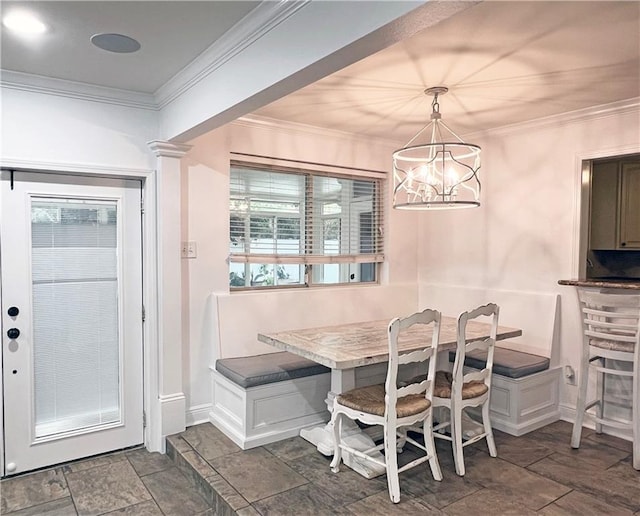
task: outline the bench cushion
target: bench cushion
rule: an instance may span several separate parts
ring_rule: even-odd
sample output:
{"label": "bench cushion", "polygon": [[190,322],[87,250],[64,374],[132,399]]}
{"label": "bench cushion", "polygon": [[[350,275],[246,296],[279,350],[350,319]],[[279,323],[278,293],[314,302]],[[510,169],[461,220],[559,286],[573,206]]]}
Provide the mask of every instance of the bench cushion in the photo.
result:
{"label": "bench cushion", "polygon": [[285,351],[246,357],[220,359],[216,360],[215,369],[230,380],[244,388],[257,386],[330,372],[330,369],[313,361],[288,352]]}
{"label": "bench cushion", "polygon": [[[510,378],[520,378],[526,376],[548,369],[550,362],[549,358],[527,353],[496,347],[494,353],[493,373]],[[481,370],[486,364],[486,352],[477,350],[467,353],[465,359],[465,366]],[[452,363],[455,359],[455,350],[449,353],[449,359]]]}

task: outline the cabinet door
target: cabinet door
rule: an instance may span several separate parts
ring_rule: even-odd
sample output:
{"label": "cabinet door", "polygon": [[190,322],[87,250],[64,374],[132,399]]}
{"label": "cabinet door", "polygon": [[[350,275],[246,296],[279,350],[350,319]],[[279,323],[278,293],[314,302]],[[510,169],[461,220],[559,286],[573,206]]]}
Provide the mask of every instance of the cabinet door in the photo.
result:
{"label": "cabinet door", "polygon": [[615,250],[618,242],[616,235],[617,208],[618,204],[617,198],[618,192],[618,162],[613,160],[608,162],[594,163],[592,171],[591,186],[590,229],[589,248],[595,250]]}
{"label": "cabinet door", "polygon": [[640,162],[623,163],[621,175],[621,192],[619,244],[620,248],[627,249],[640,249]]}

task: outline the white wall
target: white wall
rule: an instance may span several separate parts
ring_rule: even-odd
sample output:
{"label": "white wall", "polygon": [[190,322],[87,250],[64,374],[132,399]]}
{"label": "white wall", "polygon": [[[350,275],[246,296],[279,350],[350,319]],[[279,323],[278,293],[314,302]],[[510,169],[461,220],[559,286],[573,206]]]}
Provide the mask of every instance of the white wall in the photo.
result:
{"label": "white wall", "polygon": [[[560,339],[559,361],[578,368],[580,333],[573,289],[557,286],[557,280],[572,277],[577,269],[577,208],[580,160],[625,152],[640,152],[639,107],[632,109],[613,111],[603,115],[502,130],[473,140],[483,147],[483,205],[479,209],[447,212],[417,213],[391,210],[387,201],[386,260],[380,286],[353,288],[328,287],[321,292],[301,290],[291,294],[265,293],[247,303],[255,310],[278,305],[278,313],[293,313],[291,322],[300,322],[302,314],[311,314],[303,325],[323,320],[323,307],[343,301],[349,308],[339,314],[347,319],[375,317],[389,309],[429,306],[429,299],[419,295],[428,284],[452,285],[561,295]],[[311,131],[307,128],[236,122],[192,141],[194,148],[183,161],[183,240],[197,241],[198,258],[183,261],[183,375],[188,406],[193,411],[210,403],[208,370],[212,355],[211,335],[205,326],[206,300],[211,292],[228,292],[228,170],[231,151],[388,171],[394,145]],[[11,88],[2,88],[2,162],[74,168],[88,167],[98,169],[153,169],[156,163],[146,144],[157,135],[157,111]],[[245,335],[237,348],[222,347],[223,356],[270,351]],[[575,388],[566,386],[561,399],[569,408],[575,404]],[[288,319],[267,330],[281,329]],[[236,294],[239,298],[258,294]]]}
{"label": "white wall", "polygon": [[146,143],[156,138],[158,119],[158,113],[153,110],[99,102],[78,98],[3,87],[1,91],[2,99],[2,115],[1,157],[3,162],[19,162],[68,165],[70,169],[82,166],[101,168],[113,167],[119,169],[154,169],[155,159],[149,151]]}
{"label": "white wall", "polygon": [[[147,304],[147,323],[145,327],[145,406],[149,422],[145,436],[145,443],[153,450],[162,450],[164,446],[163,436],[184,422],[184,405],[181,393],[158,391],[168,383],[158,366],[160,350],[157,327],[157,311],[154,305],[158,291],[157,284],[164,281],[163,271],[157,273],[155,188],[157,184],[155,176],[156,160],[147,143],[156,138],[159,114],[139,95],[121,94],[116,98],[102,96],[104,89],[77,85],[76,92],[69,89],[55,89],[45,93],[43,88],[8,85],[2,87],[1,96],[2,105],[1,162],[3,166],[38,170],[121,176],[135,176],[146,180],[144,188],[148,216],[144,219],[145,275],[144,293]],[[182,407],[178,415],[171,414],[169,409],[177,404]],[[173,293],[164,291],[165,299],[178,299]],[[160,402],[159,394],[165,395],[165,399]]]}
{"label": "white wall", "polygon": [[[483,147],[482,184],[482,205],[479,209],[421,213],[418,249],[421,292],[428,291],[427,285],[455,285],[501,290],[561,294],[559,350],[555,350],[561,364],[569,364],[578,369],[581,340],[581,333],[574,289],[557,285],[557,280],[575,277],[577,270],[578,234],[579,225],[578,206],[580,187],[580,164],[583,159],[640,151],[640,109],[636,101],[633,106],[610,110],[594,110],[579,117],[566,115],[543,123],[532,123],[492,133],[472,140]],[[564,385],[561,400],[568,412],[575,406],[576,387]]]}
{"label": "white wall", "polygon": [[[207,299],[212,292],[228,293],[228,204],[230,151],[383,171],[390,169],[393,144],[352,139],[347,135],[316,131],[298,126],[280,127],[267,123],[239,121],[192,141],[193,148],[188,155],[188,204],[183,216],[188,217],[188,234],[185,239],[197,241],[198,258],[183,261],[189,280],[184,293],[189,305],[189,323],[185,345],[189,355],[185,365],[186,391],[191,412],[206,415],[204,407],[210,401],[208,368],[212,361],[214,336],[207,324]],[[336,318],[343,322],[392,316],[399,310],[414,310],[417,306],[417,214],[393,211],[387,206],[387,222],[385,231],[387,260],[382,275],[381,286],[331,287],[273,292],[255,292],[233,293],[225,316],[221,354],[225,357],[269,352],[274,350],[256,339],[258,321],[263,331],[327,324]],[[192,415],[190,421],[196,420],[198,415]]]}

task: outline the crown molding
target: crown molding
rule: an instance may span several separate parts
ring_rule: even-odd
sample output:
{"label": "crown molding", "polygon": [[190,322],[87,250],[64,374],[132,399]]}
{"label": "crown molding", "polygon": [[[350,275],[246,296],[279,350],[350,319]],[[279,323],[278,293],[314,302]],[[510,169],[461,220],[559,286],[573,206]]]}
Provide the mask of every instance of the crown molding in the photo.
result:
{"label": "crown molding", "polygon": [[638,111],[640,107],[640,97],[637,97],[600,105],[527,121],[471,133],[466,133],[463,135],[465,139],[471,139],[486,136],[504,136],[521,132],[547,128],[548,127],[584,122],[621,115]]}
{"label": "crown molding", "polygon": [[[468,140],[489,136],[503,136],[536,129],[604,118],[621,115],[638,111],[640,107],[640,97],[582,109],[518,123],[461,135]],[[319,136],[333,137],[355,141],[374,143],[391,147],[402,145],[395,140],[373,137],[326,128],[254,115],[247,115],[232,122],[230,124],[255,128],[279,130],[297,134],[304,133]]]}
{"label": "crown molding", "polygon": [[278,25],[306,5],[310,0],[294,1],[281,0],[277,1],[263,1],[190,63],[158,89],[155,93],[156,102],[161,109],[204,79],[228,61],[240,53]]}
{"label": "crown molding", "polygon": [[154,111],[158,110],[154,97],[148,94],[94,85],[78,82],[8,70],[0,70],[0,86],[4,88],[63,97],[94,102],[98,102]]}
{"label": "crown molding", "polygon": [[153,140],[146,143],[156,157],[182,158],[193,146],[190,145],[159,140]]}
{"label": "crown molding", "polygon": [[381,138],[316,126],[255,115],[246,115],[229,123],[232,125],[243,126],[258,129],[265,129],[278,130],[294,134],[304,133],[316,136],[337,138],[356,143],[375,144],[395,149],[399,145],[397,141],[385,138]]}
{"label": "crown molding", "polygon": [[7,70],[0,70],[0,86],[5,88],[82,100],[118,105],[129,107],[158,111],[204,79],[216,70],[307,4],[310,0],[295,1],[280,0],[262,2],[195,59],[170,79],[153,94],[148,94],[94,85],[73,81]]}

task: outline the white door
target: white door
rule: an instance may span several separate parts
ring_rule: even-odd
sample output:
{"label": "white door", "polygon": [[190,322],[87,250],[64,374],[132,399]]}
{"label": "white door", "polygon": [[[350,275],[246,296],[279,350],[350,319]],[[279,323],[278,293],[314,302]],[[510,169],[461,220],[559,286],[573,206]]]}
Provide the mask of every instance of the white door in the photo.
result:
{"label": "white door", "polygon": [[143,443],[141,196],[141,181],[105,179],[37,173],[3,171],[0,183],[0,247],[2,290],[2,353],[4,420],[4,468],[7,475]]}

